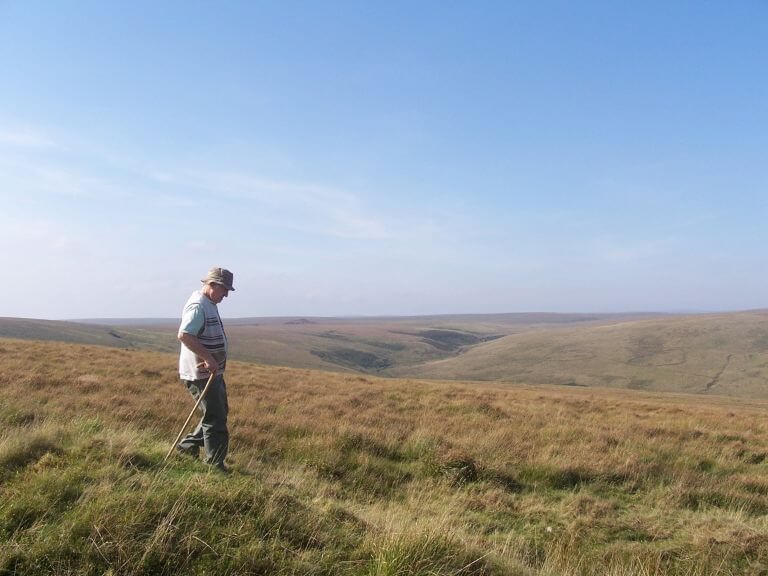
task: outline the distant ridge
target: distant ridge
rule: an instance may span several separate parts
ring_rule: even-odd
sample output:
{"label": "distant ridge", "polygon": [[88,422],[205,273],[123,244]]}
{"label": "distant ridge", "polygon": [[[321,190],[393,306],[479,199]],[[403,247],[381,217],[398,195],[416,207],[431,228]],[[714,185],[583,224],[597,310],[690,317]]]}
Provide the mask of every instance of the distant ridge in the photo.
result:
{"label": "distant ridge", "polygon": [[[635,318],[667,316],[677,315],[675,313],[655,312],[588,313],[518,312],[511,313],[473,313],[451,314],[415,315],[332,316],[269,316],[223,317],[227,325],[276,324],[288,324],[292,325],[309,324],[343,323],[449,321],[453,320],[471,322],[485,321],[509,324],[553,324]],[[103,325],[158,326],[178,324],[179,318],[116,318],[73,319],[67,321],[86,324]]]}
{"label": "distant ridge", "polygon": [[526,331],[472,347],[462,354],[409,367],[398,367],[390,371],[390,375],[438,379],[505,381],[514,383],[623,388],[652,391],[726,395],[748,398],[768,398],[768,310],[733,313],[658,317],[602,324],[562,326],[556,328]]}
{"label": "distant ridge", "polygon": [[121,326],[113,324],[100,324],[83,321],[63,321],[0,317],[0,337],[47,341],[54,341],[85,344],[92,344],[122,348],[131,348],[164,351],[171,351],[178,348],[173,333],[166,330],[165,332],[155,329],[155,325],[148,324],[131,326]]}
{"label": "distant ridge", "polygon": [[179,318],[151,318],[103,318],[81,319],[70,320],[72,322],[96,325],[109,325],[132,326],[151,326],[175,324],[179,322]]}
{"label": "distant ridge", "polygon": [[[494,381],[502,384],[555,385],[620,388],[768,399],[768,310],[757,311],[684,315],[643,313],[617,314],[506,313],[360,318],[278,317],[225,318],[232,359],[277,366],[396,377],[439,380]],[[0,337],[96,344],[112,347],[177,352],[177,319],[99,319],[80,322],[0,318]]]}

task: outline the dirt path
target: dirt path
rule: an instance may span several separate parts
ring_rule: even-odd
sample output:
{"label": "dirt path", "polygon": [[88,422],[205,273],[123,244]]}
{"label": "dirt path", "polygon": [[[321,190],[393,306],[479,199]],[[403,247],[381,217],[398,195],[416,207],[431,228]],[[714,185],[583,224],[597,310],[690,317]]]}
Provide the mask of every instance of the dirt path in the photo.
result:
{"label": "dirt path", "polygon": [[718,384],[720,379],[722,375],[728,367],[730,363],[732,358],[732,354],[729,354],[726,359],[724,364],[720,370],[714,377],[712,380],[705,385],[705,391],[710,391],[711,388]]}

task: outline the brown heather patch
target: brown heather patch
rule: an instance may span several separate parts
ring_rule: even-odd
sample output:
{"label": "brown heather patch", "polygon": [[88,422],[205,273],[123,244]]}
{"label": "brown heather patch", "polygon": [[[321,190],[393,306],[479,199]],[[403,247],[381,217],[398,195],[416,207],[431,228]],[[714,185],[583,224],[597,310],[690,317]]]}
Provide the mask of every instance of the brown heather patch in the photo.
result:
{"label": "brown heather patch", "polygon": [[[768,425],[763,402],[582,388],[396,380],[232,362],[226,375],[231,407],[232,463],[244,486],[281,491],[281,498],[261,496],[248,506],[264,506],[268,516],[280,516],[280,506],[300,525],[322,525],[351,535],[348,546],[334,551],[350,561],[339,574],[738,574],[768,574],[768,463]],[[0,426],[22,430],[42,421],[93,421],[91,433],[99,438],[99,426],[123,432],[104,434],[104,449],[123,471],[139,474],[152,469],[190,411],[192,402],[178,380],[174,355],[65,344],[3,340],[0,355]],[[10,464],[6,479],[35,465],[42,470],[61,465],[62,447],[43,432],[22,444],[0,443],[0,457]],[[335,546],[330,539],[297,528],[294,542],[283,543],[296,554]],[[144,544],[153,554],[175,538],[170,525],[156,526]],[[36,516],[18,513],[16,538],[34,524]],[[66,502],[79,499],[104,487],[82,486]],[[148,432],[156,443],[144,447],[139,436]],[[260,527],[259,538],[269,539],[268,527]],[[174,464],[156,474],[172,474]],[[104,532],[110,527],[97,519]]]}

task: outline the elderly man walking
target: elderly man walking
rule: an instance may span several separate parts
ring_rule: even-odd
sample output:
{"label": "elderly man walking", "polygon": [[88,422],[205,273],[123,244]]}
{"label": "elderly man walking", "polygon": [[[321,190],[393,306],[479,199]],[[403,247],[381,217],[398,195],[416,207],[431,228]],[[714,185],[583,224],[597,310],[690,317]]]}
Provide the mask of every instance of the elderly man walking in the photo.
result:
{"label": "elderly man walking", "polygon": [[202,281],[204,287],[192,293],[183,310],[178,336],[181,346],[179,361],[180,378],[195,400],[199,398],[210,375],[215,374],[207,393],[200,403],[203,415],[196,429],[179,442],[175,449],[180,453],[198,458],[200,448],[204,447],[207,462],[223,472],[229,472],[224,462],[227,455],[229,434],[227,426],[228,404],[224,376],[227,354],[227,339],[217,306],[234,289],[232,271],[215,266]]}

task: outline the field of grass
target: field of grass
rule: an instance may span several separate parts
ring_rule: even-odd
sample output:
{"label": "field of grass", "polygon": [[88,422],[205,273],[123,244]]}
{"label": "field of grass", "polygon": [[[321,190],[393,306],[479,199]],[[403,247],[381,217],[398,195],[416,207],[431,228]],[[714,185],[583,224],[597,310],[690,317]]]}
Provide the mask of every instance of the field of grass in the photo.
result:
{"label": "field of grass", "polygon": [[175,355],[93,346],[0,339],[0,574],[293,574],[382,576],[451,575],[753,575],[768,575],[768,426],[765,402],[620,390],[389,379],[232,362],[227,374],[231,408],[231,476],[222,476],[191,460],[162,458],[193,404],[175,376]]}

